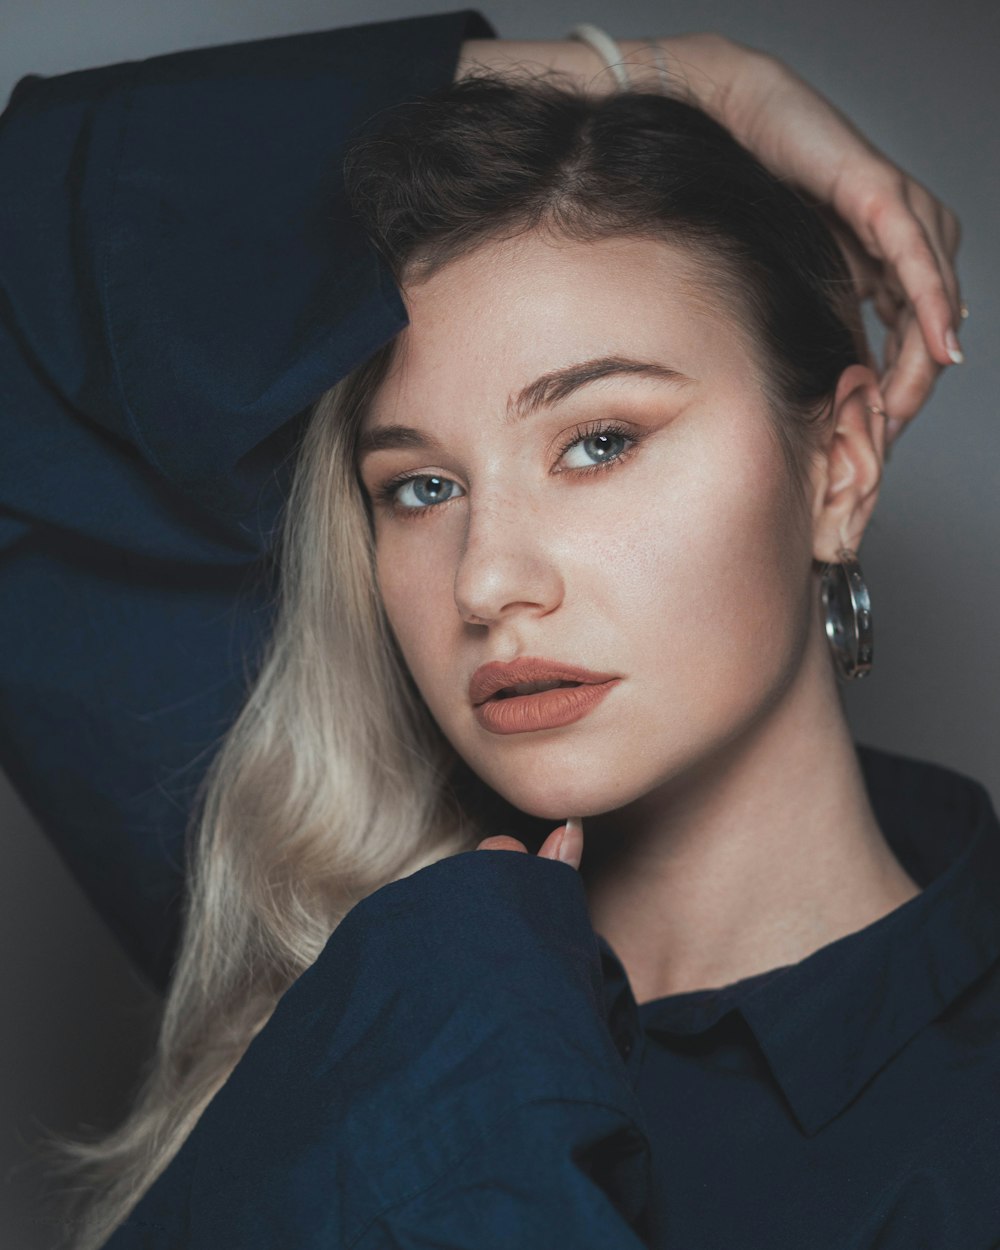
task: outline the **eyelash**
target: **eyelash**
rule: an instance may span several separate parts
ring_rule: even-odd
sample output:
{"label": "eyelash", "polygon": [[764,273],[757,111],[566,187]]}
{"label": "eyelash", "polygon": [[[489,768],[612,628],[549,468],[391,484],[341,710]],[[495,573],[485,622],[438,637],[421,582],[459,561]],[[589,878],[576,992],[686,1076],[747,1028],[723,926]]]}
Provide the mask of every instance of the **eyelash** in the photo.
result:
{"label": "eyelash", "polygon": [[[640,440],[639,436],[615,422],[594,421],[577,427],[559,449],[558,456],[559,460],[577,443],[598,435],[606,434],[623,437],[629,445],[612,459],[598,462],[592,465],[564,471],[577,475],[587,475],[612,469],[629,458],[636,449]],[[375,489],[374,500],[376,504],[410,520],[436,511],[442,505],[432,504],[419,508],[407,507],[399,504],[395,498],[396,492],[407,482],[439,474],[401,474]]]}

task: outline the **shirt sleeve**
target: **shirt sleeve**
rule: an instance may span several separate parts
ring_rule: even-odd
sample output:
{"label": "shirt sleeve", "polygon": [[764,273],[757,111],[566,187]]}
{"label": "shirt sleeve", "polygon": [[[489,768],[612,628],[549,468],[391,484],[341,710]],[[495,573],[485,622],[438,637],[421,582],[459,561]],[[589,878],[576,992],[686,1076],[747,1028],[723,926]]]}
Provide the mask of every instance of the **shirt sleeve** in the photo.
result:
{"label": "shirt sleeve", "polygon": [[238,712],[271,624],[273,590],[265,571],[304,417],[315,399],[407,324],[400,293],[348,213],[340,172],[343,143],[370,116],[452,80],[463,41],[495,33],[475,11],[460,11],[189,51],[47,78],[30,74],[18,83],[0,120],[0,637],[0,765],[93,903],[152,984],[166,984],[179,929],[185,820],[217,744]]}
{"label": "shirt sleeve", "polygon": [[599,952],[580,877],[569,865],[510,851],[474,851],[448,858],[375,892],[348,913],[316,961],[289,989],[173,1160],[108,1242],[105,1250],[214,1250],[224,1244],[247,1250],[419,1250],[548,1250],[563,1244],[578,1250],[641,1250],[650,1176],[648,1137],[625,1063],[615,1047],[606,1019]]}

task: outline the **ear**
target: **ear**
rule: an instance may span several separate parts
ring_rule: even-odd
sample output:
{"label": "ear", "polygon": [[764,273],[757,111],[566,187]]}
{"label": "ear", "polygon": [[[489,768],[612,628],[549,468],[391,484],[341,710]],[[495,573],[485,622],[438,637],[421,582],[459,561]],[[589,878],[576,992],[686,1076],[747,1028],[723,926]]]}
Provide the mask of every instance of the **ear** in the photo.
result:
{"label": "ear", "polygon": [[865,528],[876,503],[883,470],[886,436],[886,417],[876,375],[868,366],[851,365],[840,376],[833,400],[830,438],[819,456],[813,478],[813,556],[817,561],[837,563],[843,546],[858,552]]}

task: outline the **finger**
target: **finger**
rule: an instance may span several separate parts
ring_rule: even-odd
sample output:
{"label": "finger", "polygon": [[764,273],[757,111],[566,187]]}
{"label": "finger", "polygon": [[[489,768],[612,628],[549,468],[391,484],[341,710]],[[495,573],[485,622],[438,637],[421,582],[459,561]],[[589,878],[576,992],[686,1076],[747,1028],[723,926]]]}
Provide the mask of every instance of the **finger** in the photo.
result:
{"label": "finger", "polygon": [[949,212],[918,183],[910,192],[910,200],[914,213],[923,226],[929,243],[935,254],[943,283],[949,299],[952,327],[959,326],[961,301],[958,280],[954,264],[954,251],[950,250],[948,238],[949,229],[946,219]]}
{"label": "finger", "polygon": [[504,835],[495,835],[485,839],[478,844],[475,850],[501,850],[518,851],[527,853],[527,847],[520,841],[510,836]]}
{"label": "finger", "polygon": [[559,858],[559,852],[566,829],[565,823],[553,830],[546,838],[539,849],[538,853],[539,857],[552,859],[555,860]]}
{"label": "finger", "polygon": [[538,852],[540,856],[559,860],[579,869],[582,858],[583,842],[582,818],[569,818],[565,824],[552,832]]}
{"label": "finger", "polygon": [[870,218],[870,231],[873,238],[873,252],[892,268],[912,306],[932,359],[942,365],[955,362],[954,329],[957,319],[953,316],[951,293],[937,253],[922,222],[910,211],[904,194],[895,194],[877,207]]}
{"label": "finger", "polygon": [[881,379],[881,388],[884,396],[889,384],[898,358],[902,340],[899,323],[904,320],[900,318],[898,322],[888,329],[883,342],[883,356],[884,362],[883,375]]}
{"label": "finger", "polygon": [[898,353],[884,382],[883,394],[888,415],[892,419],[906,422],[914,417],[928,397],[943,367],[929,355],[921,324],[911,315],[902,331]]}
{"label": "finger", "polygon": [[900,295],[889,280],[884,276],[874,285],[871,296],[873,306],[879,319],[888,329],[892,330],[897,326],[903,312],[907,305],[905,297]]}
{"label": "finger", "polygon": [[817,210],[833,236],[846,263],[860,301],[866,298],[872,293],[872,276],[882,267],[871,258],[854,233],[847,224],[839,219],[829,206],[820,206]]}
{"label": "finger", "polygon": [[935,201],[934,208],[934,220],[937,228],[936,233],[932,233],[935,244],[942,253],[950,269],[957,290],[959,285],[955,263],[961,239],[961,228],[957,217],[945,206]]}
{"label": "finger", "polygon": [[560,859],[575,868],[579,869],[582,858],[584,844],[582,818],[570,818],[566,823],[565,831],[559,853]]}
{"label": "finger", "polygon": [[833,236],[846,263],[859,301],[873,297],[882,281],[883,265],[869,254],[851,227],[828,205],[820,205],[817,210]]}
{"label": "finger", "polygon": [[954,212],[934,196],[920,182],[908,177],[907,184],[907,199],[915,216],[922,222],[932,245],[939,254],[943,273],[958,283],[954,270],[954,263],[961,240],[961,226]]}
{"label": "finger", "polygon": [[951,261],[955,261],[962,237],[962,229],[960,221],[954,212],[945,205],[939,202],[937,206],[940,217],[942,238],[944,238],[946,251]]}

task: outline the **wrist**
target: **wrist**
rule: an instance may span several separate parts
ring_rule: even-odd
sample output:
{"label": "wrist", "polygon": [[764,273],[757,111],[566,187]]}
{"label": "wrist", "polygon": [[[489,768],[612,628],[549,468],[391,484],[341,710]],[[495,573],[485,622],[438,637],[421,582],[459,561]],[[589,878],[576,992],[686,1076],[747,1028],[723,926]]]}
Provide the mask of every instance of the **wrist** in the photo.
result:
{"label": "wrist", "polygon": [[[461,46],[455,76],[456,81],[478,70],[514,75],[525,70],[550,70],[565,74],[590,94],[605,95],[617,90],[616,78],[601,56],[588,44],[577,39],[524,41],[494,39],[465,41]],[[658,44],[669,63],[674,39],[647,40],[616,40],[622,51],[622,60],[634,87],[663,86],[654,44]]]}
{"label": "wrist", "polygon": [[760,95],[773,89],[782,64],[767,54],[714,32],[679,35],[655,40],[666,54],[671,79],[670,94],[693,103],[735,134],[741,129],[743,119],[753,111],[754,103]]}
{"label": "wrist", "polygon": [[487,39],[466,41],[461,46],[455,74],[455,81],[479,70],[487,70],[492,73],[516,75],[525,71],[550,70],[567,74],[571,79],[589,89],[608,91],[613,87],[613,80],[598,55],[587,45],[576,40],[516,40]]}
{"label": "wrist", "polygon": [[[669,77],[668,92],[690,100],[726,126],[743,110],[742,98],[752,94],[760,84],[771,78],[779,63],[765,54],[711,31],[673,36],[617,41],[632,85],[644,89],[665,89],[660,65],[665,58]],[[488,39],[467,41],[462,43],[455,75],[456,80],[478,70],[516,75],[519,71],[545,69],[563,73],[590,93],[601,96],[618,89],[613,74],[593,48],[575,39],[528,41]]]}

